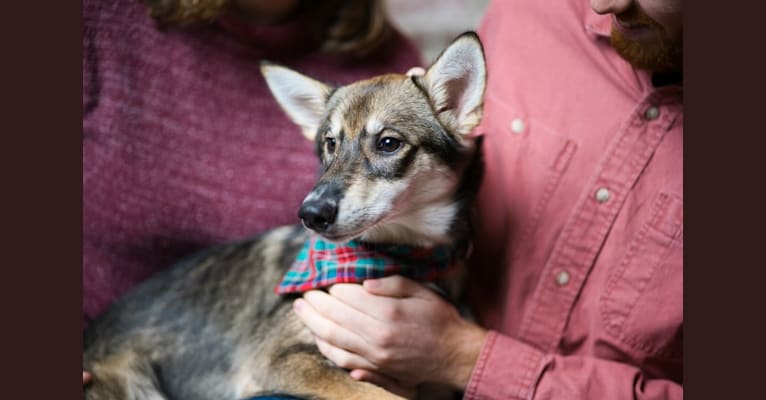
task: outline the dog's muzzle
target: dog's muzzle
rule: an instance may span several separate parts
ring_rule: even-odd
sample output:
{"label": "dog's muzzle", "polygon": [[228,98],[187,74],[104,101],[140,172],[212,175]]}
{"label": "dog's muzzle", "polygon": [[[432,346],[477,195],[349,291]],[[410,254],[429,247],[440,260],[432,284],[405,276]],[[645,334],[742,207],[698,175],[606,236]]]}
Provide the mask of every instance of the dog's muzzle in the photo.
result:
{"label": "dog's muzzle", "polygon": [[301,207],[298,214],[305,226],[319,233],[326,231],[329,227],[334,222],[337,215],[337,203],[321,200],[304,202]]}
{"label": "dog's muzzle", "polygon": [[298,215],[306,227],[318,233],[324,232],[335,222],[338,212],[338,205],[342,196],[342,191],[339,185],[335,184],[323,184],[318,186],[306,197],[299,210]]}

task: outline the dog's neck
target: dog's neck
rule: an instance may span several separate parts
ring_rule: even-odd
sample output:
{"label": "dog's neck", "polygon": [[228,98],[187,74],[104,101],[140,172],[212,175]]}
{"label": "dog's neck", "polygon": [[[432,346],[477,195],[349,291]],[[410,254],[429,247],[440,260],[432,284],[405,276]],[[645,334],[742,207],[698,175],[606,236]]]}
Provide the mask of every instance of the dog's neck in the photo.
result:
{"label": "dog's neck", "polygon": [[380,224],[365,232],[359,239],[369,243],[382,243],[404,244],[422,247],[431,247],[439,245],[452,245],[459,239],[452,236],[452,229],[457,220],[460,213],[460,205],[457,201],[449,200],[411,211]]}

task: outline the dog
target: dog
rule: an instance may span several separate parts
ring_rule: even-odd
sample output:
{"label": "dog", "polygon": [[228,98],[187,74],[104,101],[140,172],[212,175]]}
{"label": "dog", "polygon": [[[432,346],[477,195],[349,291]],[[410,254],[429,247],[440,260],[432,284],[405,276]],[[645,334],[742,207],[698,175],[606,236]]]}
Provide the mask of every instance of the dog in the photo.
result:
{"label": "dog", "polygon": [[[431,281],[434,276],[421,274],[419,264],[435,253],[431,249],[442,249],[435,285],[450,300],[458,298],[465,270],[460,259],[471,240],[469,211],[482,175],[481,138],[470,135],[481,120],[486,79],[484,53],[477,34],[469,32],[457,37],[422,75],[387,74],[336,88],[281,66],[264,62],[260,69],[277,102],[308,139],[314,141],[321,165],[319,179],[298,210],[302,225],[279,227],[255,238],[201,252],[153,276],[120,299],[87,327],[84,336],[83,367],[94,377],[85,390],[85,399],[242,399],[257,395],[284,394],[310,399],[396,399],[401,398],[369,383],[356,381],[320,354],[310,333],[292,311],[291,303],[303,287],[352,281],[338,269],[335,280],[318,279],[311,253],[351,243],[375,255],[378,250],[392,261],[383,263],[388,270]],[[397,259],[402,253],[387,253],[392,248],[423,255],[412,264]]]}

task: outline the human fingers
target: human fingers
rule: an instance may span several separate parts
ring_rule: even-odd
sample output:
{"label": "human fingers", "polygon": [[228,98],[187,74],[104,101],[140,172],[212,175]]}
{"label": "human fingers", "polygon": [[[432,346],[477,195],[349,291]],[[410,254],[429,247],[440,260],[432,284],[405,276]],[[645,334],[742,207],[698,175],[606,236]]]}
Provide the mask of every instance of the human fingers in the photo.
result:
{"label": "human fingers", "polygon": [[294,310],[299,318],[314,335],[335,346],[352,352],[359,353],[366,349],[368,345],[362,337],[331,320],[325,317],[320,313],[308,302],[303,299],[296,299],[293,303]]}
{"label": "human fingers", "polygon": [[333,345],[316,336],[314,337],[318,348],[322,354],[341,368],[350,369],[360,368],[369,369],[377,369],[377,366],[359,355]]}
{"label": "human fingers", "polygon": [[363,282],[363,288],[369,292],[380,296],[397,297],[416,297],[430,300],[434,298],[439,297],[432,290],[410,279],[397,275],[376,279],[368,279]]}
{"label": "human fingers", "polygon": [[351,307],[372,317],[383,323],[389,323],[397,318],[401,312],[401,299],[378,295],[370,293],[360,285],[356,284],[335,284],[329,290],[329,294]]}
{"label": "human fingers", "polygon": [[[347,330],[353,332],[369,343],[375,338],[378,331],[383,328],[380,322],[370,315],[368,311],[363,308],[359,309],[355,308],[335,297],[322,291],[309,291],[304,294],[303,299],[313,307],[322,317],[330,320]],[[358,353],[362,349],[352,348],[346,348]]]}
{"label": "human fingers", "polygon": [[407,76],[421,76],[425,75],[426,72],[424,68],[420,67],[411,67],[406,73]]}
{"label": "human fingers", "polygon": [[403,385],[398,381],[385,375],[365,369],[354,369],[349,373],[353,379],[363,381],[369,382],[382,387],[390,392],[407,399],[413,399],[416,397],[417,391],[415,387]]}

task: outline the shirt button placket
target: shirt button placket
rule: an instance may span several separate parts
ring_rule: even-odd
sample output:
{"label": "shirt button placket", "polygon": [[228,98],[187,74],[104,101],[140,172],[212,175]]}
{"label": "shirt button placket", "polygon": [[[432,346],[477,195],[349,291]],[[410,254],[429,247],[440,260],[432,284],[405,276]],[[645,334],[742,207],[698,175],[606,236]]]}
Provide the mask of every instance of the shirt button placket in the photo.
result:
{"label": "shirt button placket", "polygon": [[647,121],[651,121],[654,120],[658,118],[660,114],[660,111],[658,107],[652,105],[644,111],[644,117]]}
{"label": "shirt button placket", "polygon": [[608,201],[611,195],[610,191],[606,188],[602,187],[603,188],[600,188],[596,191],[595,196],[596,200],[600,203],[604,203]]}
{"label": "shirt button placket", "polygon": [[525,124],[522,118],[515,118],[511,121],[510,126],[511,132],[515,134],[521,134],[524,132],[525,128]]}

